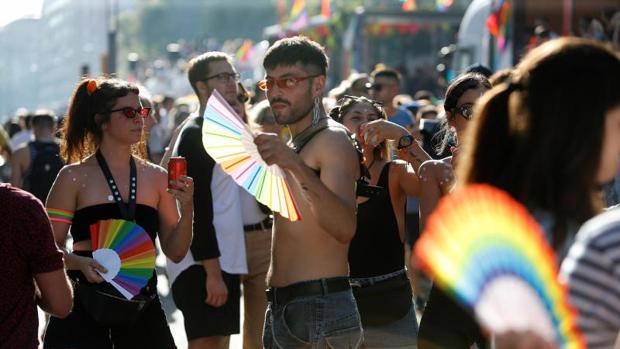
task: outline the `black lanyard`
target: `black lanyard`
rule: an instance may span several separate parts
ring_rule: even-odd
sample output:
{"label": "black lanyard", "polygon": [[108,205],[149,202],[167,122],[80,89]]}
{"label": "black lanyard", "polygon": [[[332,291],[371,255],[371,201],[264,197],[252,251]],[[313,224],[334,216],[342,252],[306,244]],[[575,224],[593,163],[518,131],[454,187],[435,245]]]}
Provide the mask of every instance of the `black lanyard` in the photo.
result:
{"label": "black lanyard", "polygon": [[115,182],[111,172],[107,164],[105,159],[98,149],[96,153],[96,158],[103,173],[106,179],[106,181],[121,213],[123,219],[133,221],[135,214],[137,190],[137,173],[135,161],[132,156],[130,158],[130,177],[129,181],[130,185],[128,207],[124,203],[118,187]]}

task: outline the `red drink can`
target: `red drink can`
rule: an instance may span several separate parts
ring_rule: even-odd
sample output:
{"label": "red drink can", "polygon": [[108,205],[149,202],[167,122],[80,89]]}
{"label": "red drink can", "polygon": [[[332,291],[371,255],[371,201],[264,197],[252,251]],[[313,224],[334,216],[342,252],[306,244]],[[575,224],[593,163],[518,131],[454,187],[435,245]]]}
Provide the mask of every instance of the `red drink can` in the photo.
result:
{"label": "red drink can", "polygon": [[[168,178],[169,182],[172,181],[177,181],[181,175],[186,176],[187,174],[187,165],[185,157],[170,157],[168,165]],[[181,188],[169,183],[168,186],[171,189],[180,190]]]}

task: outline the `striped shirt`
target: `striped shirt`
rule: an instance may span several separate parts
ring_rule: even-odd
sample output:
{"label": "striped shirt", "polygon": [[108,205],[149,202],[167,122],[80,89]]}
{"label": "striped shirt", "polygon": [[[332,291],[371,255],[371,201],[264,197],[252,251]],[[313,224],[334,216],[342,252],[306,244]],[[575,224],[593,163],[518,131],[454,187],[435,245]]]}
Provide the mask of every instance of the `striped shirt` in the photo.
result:
{"label": "striped shirt", "polygon": [[578,233],[576,240],[562,264],[559,279],[568,284],[569,292],[569,300],[578,312],[578,326],[585,338],[588,348],[613,348],[620,329],[620,209],[615,209],[594,218],[585,223]]}

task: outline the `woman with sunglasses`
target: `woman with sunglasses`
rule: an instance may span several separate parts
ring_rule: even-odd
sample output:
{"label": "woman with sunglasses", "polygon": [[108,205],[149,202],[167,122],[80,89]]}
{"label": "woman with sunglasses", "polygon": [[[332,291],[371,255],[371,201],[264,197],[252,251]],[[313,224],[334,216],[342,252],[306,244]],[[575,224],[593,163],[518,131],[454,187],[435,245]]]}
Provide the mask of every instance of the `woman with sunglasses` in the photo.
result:
{"label": "woman with sunglasses", "polygon": [[[64,248],[69,228],[73,239],[72,251],[65,249],[65,261],[69,275],[76,285],[73,312],[65,319],[52,318],[47,328],[44,341],[44,348],[176,348],[157,294],[157,278],[154,270],[147,284],[134,299],[144,300],[144,307],[139,311],[135,323],[120,326],[104,325],[93,318],[94,314],[87,309],[90,301],[80,292],[82,286],[101,291],[109,285],[101,275],[108,271],[92,257],[91,225],[103,220],[118,219],[133,221],[142,227],[153,242],[158,236],[164,254],[174,260],[179,261],[188,251],[192,237],[193,203],[193,183],[191,178],[182,175],[178,181],[171,182],[178,190],[168,189],[168,177],[164,169],[145,161],[144,120],[151,111],[140,104],[138,87],[122,80],[101,78],[85,80],[79,83],[73,94],[62,134],[61,153],[67,165],[60,172],[47,198],[47,207],[57,244]],[[131,314],[113,314],[127,317]]]}
{"label": "woman with sunglasses", "polygon": [[441,122],[441,130],[438,134],[443,135],[437,149],[437,153],[442,154],[449,145],[453,155],[440,160],[435,160],[424,163],[420,168],[419,175],[423,184],[420,205],[420,226],[422,230],[429,215],[434,209],[440,197],[448,193],[453,185],[454,177],[454,168],[457,160],[459,136],[463,135],[472,117],[474,104],[482,94],[491,88],[489,81],[482,75],[475,73],[467,73],[459,77],[448,86],[444,100],[445,117]]}
{"label": "woman with sunglasses", "polygon": [[401,160],[390,160],[391,155],[385,139],[402,139],[409,144],[405,148],[413,148],[426,159],[430,159],[413,139],[405,128],[388,121],[385,112],[380,104],[365,97],[344,96],[330,112],[331,117],[342,124],[355,135],[362,149],[368,172],[366,176],[373,191],[358,190],[357,228],[349,249],[349,262],[351,282],[361,318],[364,332],[363,348],[384,348],[388,347],[409,348],[416,348],[417,321],[412,299],[411,286],[404,267],[405,257],[404,233],[405,229],[405,206],[407,196],[419,196],[420,186],[417,175],[411,165]]}
{"label": "woman with sunglasses", "polygon": [[[454,170],[457,160],[459,141],[469,124],[473,114],[473,108],[477,100],[487,91],[491,88],[491,84],[483,75],[475,73],[467,73],[459,77],[450,84],[446,92],[444,102],[445,118],[442,122],[443,137],[437,152],[441,154],[450,143],[454,144],[451,148],[452,156],[439,160],[426,161],[420,168],[419,173],[421,190],[420,201],[420,229],[422,233],[426,221],[436,206],[440,198],[450,192],[454,185]],[[474,319],[450,298],[433,285],[420,324],[420,328],[418,336],[418,348],[446,348],[469,348],[475,341],[479,348],[485,348],[485,341]],[[413,259],[411,263],[415,265]]]}

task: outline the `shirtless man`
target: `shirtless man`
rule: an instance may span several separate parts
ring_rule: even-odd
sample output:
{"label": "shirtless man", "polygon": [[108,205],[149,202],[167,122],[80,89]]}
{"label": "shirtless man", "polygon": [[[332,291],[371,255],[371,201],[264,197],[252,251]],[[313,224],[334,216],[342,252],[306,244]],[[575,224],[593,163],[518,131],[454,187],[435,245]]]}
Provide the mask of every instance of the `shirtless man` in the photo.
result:
{"label": "shirtless man", "polygon": [[[326,116],[321,103],[326,78],[327,58],[322,47],[308,38],[295,37],[279,40],[267,52],[263,63],[267,78],[261,82],[261,88],[265,90],[277,123],[289,126],[297,153],[280,140],[276,134],[264,133],[257,136],[255,142],[262,157],[268,164],[275,164],[283,169],[302,218],[294,223],[276,214],[273,232],[272,256],[267,281],[269,287],[267,291],[268,301],[263,338],[265,348],[308,348],[317,346],[339,348],[358,348],[362,337],[360,319],[349,283],[347,257],[349,244],[354,235],[356,222],[355,207],[355,182],[359,175],[359,166],[357,154],[345,131]],[[303,145],[299,143],[299,139],[306,139]]]}

